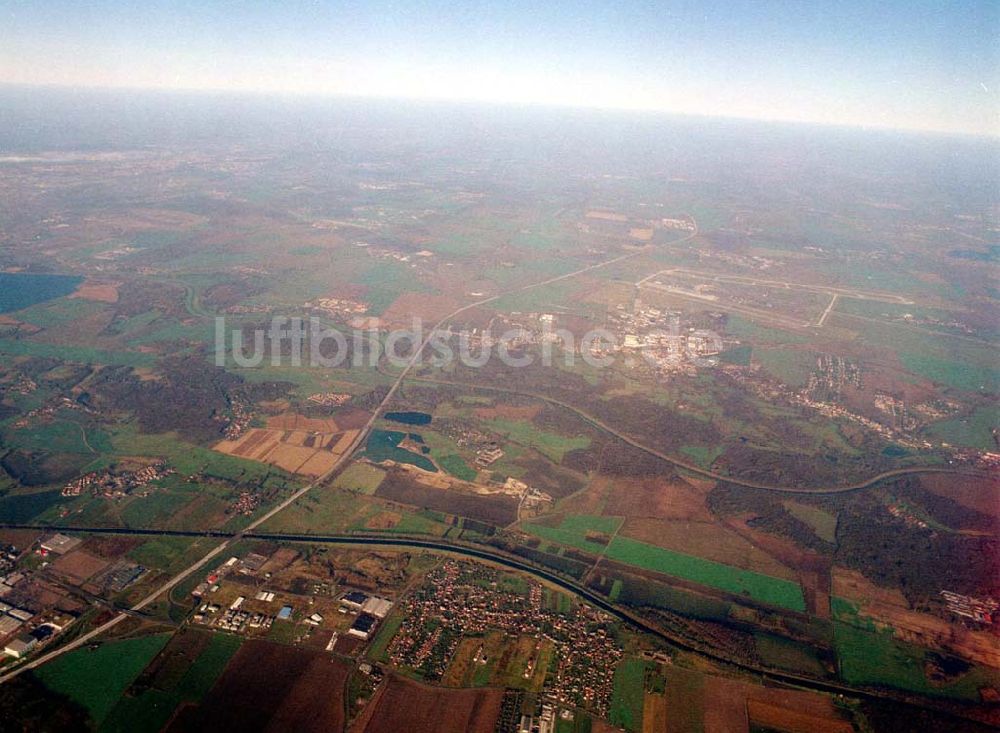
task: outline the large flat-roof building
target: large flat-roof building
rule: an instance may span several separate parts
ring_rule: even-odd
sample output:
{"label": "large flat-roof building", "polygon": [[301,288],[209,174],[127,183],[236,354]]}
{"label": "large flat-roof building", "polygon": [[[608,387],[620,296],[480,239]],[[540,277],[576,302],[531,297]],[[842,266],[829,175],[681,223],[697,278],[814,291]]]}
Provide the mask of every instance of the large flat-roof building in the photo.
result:
{"label": "large flat-roof building", "polygon": [[15,632],[21,625],[23,622],[8,615],[0,615],[0,637],[4,637]]}
{"label": "large flat-roof building", "polygon": [[362,611],[372,615],[380,619],[385,618],[393,606],[392,602],[383,598],[377,597],[370,597],[362,606]]}
{"label": "large flat-roof building", "polygon": [[20,636],[6,643],[4,651],[8,656],[16,659],[20,659],[30,652],[37,645],[37,640],[30,636]]}
{"label": "large flat-roof building", "polygon": [[64,535],[59,532],[47,538],[42,540],[40,547],[45,551],[60,555],[64,554],[75,548],[81,544],[81,540],[77,538]]}
{"label": "large flat-roof building", "polygon": [[374,616],[364,613],[360,613],[357,617],[348,632],[348,634],[366,640],[369,638],[377,623],[378,619]]}
{"label": "large flat-roof building", "polygon": [[368,595],[360,591],[352,591],[345,594],[339,601],[344,605],[359,611],[369,599]]}

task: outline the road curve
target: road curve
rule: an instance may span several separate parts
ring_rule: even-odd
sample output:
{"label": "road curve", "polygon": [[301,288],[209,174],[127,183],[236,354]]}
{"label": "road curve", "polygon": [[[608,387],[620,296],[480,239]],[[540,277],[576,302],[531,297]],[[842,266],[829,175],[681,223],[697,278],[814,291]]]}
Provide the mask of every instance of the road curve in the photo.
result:
{"label": "road curve", "polygon": [[411,380],[460,387],[466,389],[505,393],[537,399],[573,412],[587,422],[640,450],[690,472],[710,479],[727,482],[747,488],[774,492],[798,494],[828,494],[852,492],[868,488],[886,479],[900,476],[941,473],[986,478],[990,478],[991,474],[979,470],[938,466],[898,468],[882,472],[860,482],[833,487],[792,487],[752,481],[717,473],[699,466],[684,459],[669,455],[646,445],[611,427],[599,419],[563,401],[533,392],[493,386],[475,385],[463,382],[416,376],[409,376]]}
{"label": "road curve", "polygon": [[[0,524],[0,528],[54,530],[119,535],[202,537],[227,538],[214,552],[202,560],[200,564],[239,537],[274,542],[294,542],[331,545],[388,547],[449,553],[500,565],[550,583],[604,611],[641,632],[655,637],[673,646],[711,659],[716,662],[760,676],[762,683],[771,682],[826,693],[878,700],[892,700],[910,706],[932,710],[960,718],[955,706],[889,689],[854,687],[831,680],[825,680],[769,668],[731,657],[712,647],[703,647],[683,637],[674,634],[626,608],[616,605],[603,596],[574,581],[494,548],[437,539],[359,535],[319,535],[292,533],[247,532],[232,534],[216,531],[198,532],[194,531],[72,527],[50,525]],[[85,644],[104,630],[113,626],[125,618],[123,614],[70,644],[53,651],[53,656]],[[35,664],[29,663],[0,678],[0,683],[47,660],[40,657]],[[147,603],[160,594],[156,591],[141,602]]]}
{"label": "road curve", "polygon": [[[295,492],[263,515],[252,522],[241,532],[228,538],[208,554],[169,580],[133,607],[131,611],[139,611],[193,573],[235,541],[253,531],[340,470],[371,431],[376,421],[392,399],[411,370],[419,361],[432,335],[447,322],[464,312],[515,293],[522,292],[564,280],[635,257],[646,252],[649,248],[641,248],[607,260],[589,265],[571,272],[502,292],[473,302],[458,308],[441,318],[423,338],[385,396],[373,412],[372,416],[329,471]],[[81,646],[123,621],[128,614],[124,612],[77,639],[48,653],[19,666],[0,677],[0,685],[26,670],[35,668],[65,653]],[[193,313],[197,308],[193,289],[181,282],[186,289],[188,307]],[[694,226],[691,233],[673,243],[680,243],[697,236],[698,228],[695,218],[689,216]]]}

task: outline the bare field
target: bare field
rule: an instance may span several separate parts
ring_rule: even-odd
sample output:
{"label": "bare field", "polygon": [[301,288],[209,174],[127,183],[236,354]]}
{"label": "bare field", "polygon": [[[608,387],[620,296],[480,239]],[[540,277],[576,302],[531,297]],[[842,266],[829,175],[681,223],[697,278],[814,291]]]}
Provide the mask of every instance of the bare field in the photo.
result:
{"label": "bare field", "polygon": [[117,303],[119,298],[118,289],[121,283],[88,281],[81,284],[69,297],[107,303]]}
{"label": "bare field", "polygon": [[341,412],[337,412],[336,419],[337,424],[341,430],[346,430],[359,429],[363,428],[371,417],[371,413],[359,408],[351,408]]}
{"label": "bare field", "polygon": [[395,299],[381,317],[382,323],[389,327],[411,328],[413,318],[418,317],[426,323],[434,323],[460,307],[460,301],[445,295],[434,295],[415,293],[406,293]]}
{"label": "bare field", "polygon": [[642,733],[664,733],[667,729],[668,714],[666,697],[662,694],[646,692],[643,707]]}
{"label": "bare field", "polygon": [[720,677],[706,676],[704,682],[704,733],[735,733],[749,730],[746,708],[746,697],[747,687],[741,683]]}
{"label": "bare field", "polygon": [[888,605],[892,605],[905,609],[909,609],[909,604],[905,597],[899,589],[893,588],[884,588],[874,584],[858,571],[845,568],[838,566],[834,566],[831,573],[832,581],[832,594],[836,596],[861,603],[867,603],[873,601]]}
{"label": "bare field", "polygon": [[200,705],[183,710],[172,722],[168,731],[207,731],[230,730],[259,731],[326,731],[343,729],[345,712],[343,693],[350,668],[347,664],[322,652],[287,646],[259,640],[250,640],[244,643],[225,669],[224,673]]}
{"label": "bare field", "polygon": [[504,495],[479,495],[441,488],[432,488],[414,480],[410,473],[396,469],[389,472],[376,491],[375,496],[398,503],[476,519],[496,525],[506,525],[516,520],[518,501],[512,497]]}
{"label": "bare field", "polygon": [[505,419],[529,422],[535,418],[541,409],[541,405],[519,406],[498,404],[491,407],[486,407],[476,408],[473,412],[477,418],[488,420],[493,419]]}
{"label": "bare field", "polygon": [[52,563],[51,568],[57,574],[76,584],[82,583],[108,566],[107,561],[82,550],[78,550],[60,557]]}
{"label": "bare field", "polygon": [[685,482],[678,479],[670,480],[659,478],[642,478],[640,479],[615,479],[609,492],[605,509],[605,514],[632,517],[647,517],[668,520],[685,520],[709,522],[714,520],[704,505],[704,494]]}
{"label": "bare field", "polygon": [[835,707],[831,698],[812,693],[796,691],[754,687],[747,690],[747,716],[753,725],[760,728],[777,730],[789,733],[814,733],[818,731],[833,733],[851,733],[854,729],[850,721],[843,718],[841,712]]}
{"label": "bare field", "polygon": [[896,605],[873,600],[861,603],[859,615],[869,618],[877,624],[891,626],[894,638],[927,648],[949,651],[967,660],[995,668],[1000,670],[1000,645],[992,633],[967,628],[959,623],[950,623],[943,619]]}
{"label": "bare field", "polygon": [[370,703],[371,707],[352,729],[355,733],[398,733],[403,730],[409,733],[492,733],[499,713],[503,692],[497,689],[475,690],[460,690],[431,687],[391,674],[379,695]]}
{"label": "bare field", "polygon": [[386,511],[382,511],[367,520],[364,526],[368,529],[381,530],[386,530],[391,529],[397,525],[402,519],[402,515],[398,512]]}
{"label": "bare field", "polygon": [[[667,694],[661,698],[665,714],[661,715],[661,704],[654,700],[650,711],[651,698],[660,697],[647,694],[642,733],[672,733],[697,729],[710,733],[745,733],[752,729],[776,730],[785,733],[848,733],[854,729],[851,722],[835,707],[831,698],[820,694],[755,686],[727,678],[698,674],[692,671],[675,668],[668,671]],[[654,725],[653,719],[663,720]]]}
{"label": "bare field", "polygon": [[[334,420],[312,419],[297,415],[285,415],[268,419],[269,428],[253,428],[236,440],[223,440],[213,446],[214,450],[227,454],[271,464],[290,472],[313,477],[321,476],[330,470],[355,438],[358,431],[353,429],[342,433],[312,431],[311,428],[337,429]],[[271,427],[273,421],[282,427]]]}
{"label": "bare field", "polygon": [[337,433],[340,429],[335,420],[331,419],[310,418],[296,413],[289,412],[274,416],[268,417],[266,424],[268,428],[284,430],[303,431],[318,433]]}

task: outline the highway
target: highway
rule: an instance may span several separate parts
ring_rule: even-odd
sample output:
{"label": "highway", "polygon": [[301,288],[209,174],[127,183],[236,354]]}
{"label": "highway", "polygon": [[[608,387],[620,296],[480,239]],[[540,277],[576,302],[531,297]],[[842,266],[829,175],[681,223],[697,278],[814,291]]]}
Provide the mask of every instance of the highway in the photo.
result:
{"label": "highway", "polygon": [[566,402],[534,392],[425,377],[409,376],[411,380],[459,387],[472,391],[496,392],[532,398],[542,401],[572,412],[588,423],[638,449],[675,466],[703,477],[752,489],[790,494],[827,494],[846,493],[869,488],[886,479],[909,475],[946,474],[961,475],[987,479],[993,476],[988,472],[971,469],[940,466],[906,467],[885,471],[858,482],[829,487],[795,487],[752,481],[717,473],[686,460],[652,448],[619,431],[593,416]]}
{"label": "highway", "polygon": [[[570,272],[508,290],[480,299],[458,308],[441,318],[424,336],[380,403],[373,412],[371,417],[329,471],[295,492],[248,525],[243,531],[226,539],[206,555],[150,593],[130,610],[137,613],[203,566],[212,558],[220,554],[232,543],[244,536],[250,536],[252,532],[306,494],[316,486],[325,482],[344,466],[370,433],[376,421],[385,410],[412,369],[420,360],[432,335],[453,318],[476,307],[495,301],[502,297],[555,283],[626,260],[647,252],[649,248],[641,248]],[[65,653],[81,646],[114,627],[129,616],[124,610],[105,623],[77,639],[16,667],[0,676],[0,685],[29,669],[33,669]],[[185,289],[189,311],[206,317],[199,309],[192,288],[181,282]],[[680,243],[689,240],[698,235],[698,225],[694,218],[689,216],[693,224],[693,230],[674,243]]]}
{"label": "highway", "polygon": [[[600,595],[563,577],[490,549],[449,542],[398,537],[360,537],[352,535],[312,535],[257,532],[258,528],[339,471],[368,436],[374,425],[420,360],[432,335],[452,319],[465,312],[503,297],[569,279],[644,254],[647,249],[639,249],[571,272],[509,290],[467,304],[442,317],[423,338],[365,425],[329,471],[295,492],[239,532],[230,534],[216,531],[190,532],[73,527],[51,527],[0,524],[1,527],[151,536],[216,537],[222,541],[204,556],[155,589],[127,611],[122,611],[108,621],[72,641],[22,664],[0,676],[0,685],[27,670],[36,668],[67,652],[85,645],[151,604],[158,598],[202,568],[238,540],[245,538],[272,541],[381,546],[447,552],[496,563],[554,584],[611,614],[637,629],[682,648],[759,675],[764,679],[823,692],[879,699],[891,699],[952,714],[953,710],[930,701],[890,691],[854,688],[834,682],[771,670],[727,657],[721,650],[696,646],[689,641],[668,632],[629,610],[616,606]],[[678,467],[703,476],[751,488],[790,493],[837,493],[864,489],[888,477],[920,473],[958,473],[955,469],[911,468],[884,472],[863,482],[830,489],[800,489],[739,480],[717,474],[644,445],[572,406],[555,399],[527,392],[457,383],[441,382],[469,388],[497,391],[534,397],[572,411],[588,422],[627,443]],[[693,230],[676,244],[698,236],[697,222]],[[434,382],[439,380],[412,377],[416,380]]]}
{"label": "highway", "polygon": [[[877,700],[887,700],[957,716],[956,705],[924,698],[889,689],[852,687],[838,682],[772,669],[727,655],[723,649],[697,644],[654,623],[629,609],[611,602],[605,597],[570,579],[495,548],[435,539],[340,534],[330,535],[258,532],[225,533],[217,531],[202,532],[119,528],[80,527],[28,524],[0,524],[0,528],[120,535],[227,538],[207,557],[214,556],[230,542],[243,538],[273,542],[386,547],[407,550],[423,550],[461,556],[498,565],[533,577],[558,588],[597,607],[642,633],[648,634],[676,648],[695,653],[727,666],[756,675],[764,683],[773,683],[825,693]],[[111,621],[52,653],[63,652],[87,644],[103,630],[112,627],[128,616],[123,613]],[[48,660],[40,658],[0,678],[1,683]],[[143,606],[159,595],[157,590],[143,601]],[[204,565],[205,557],[198,565]]]}

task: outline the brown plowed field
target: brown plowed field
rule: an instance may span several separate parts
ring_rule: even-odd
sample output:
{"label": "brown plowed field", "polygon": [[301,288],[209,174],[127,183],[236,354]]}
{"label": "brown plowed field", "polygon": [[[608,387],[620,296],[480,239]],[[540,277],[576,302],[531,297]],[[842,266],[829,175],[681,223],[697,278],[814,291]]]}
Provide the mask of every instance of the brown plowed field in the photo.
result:
{"label": "brown plowed field", "polygon": [[515,521],[519,502],[515,498],[504,495],[474,495],[451,490],[427,487],[419,483],[399,469],[389,472],[376,491],[375,496],[397,503],[438,511],[448,514],[463,516],[502,526]]}
{"label": "brown plowed field", "polygon": [[704,558],[716,562],[790,580],[796,580],[796,573],[763,549],[722,525],[711,522],[665,521],[634,516],[626,520],[619,533],[623,536],[668,549]]}
{"label": "brown plowed field", "polygon": [[267,418],[267,427],[271,429],[290,430],[325,433],[334,433],[340,430],[336,421],[332,419],[311,418],[295,413],[285,413]]}
{"label": "brown plowed field", "polygon": [[850,722],[842,717],[843,713],[836,708],[831,698],[819,694],[800,691],[755,687],[748,687],[746,693],[748,718],[755,726],[766,729],[773,729],[790,733],[851,733],[854,729]]}
{"label": "brown plowed field", "polygon": [[54,573],[78,585],[107,567],[109,563],[105,560],[90,554],[82,550],[78,550],[60,557],[52,563],[51,567]]}
{"label": "brown plowed field", "polygon": [[69,297],[108,303],[117,303],[119,298],[118,287],[119,283],[103,283],[86,281],[79,286]]}
{"label": "brown plowed field", "polygon": [[237,730],[244,733],[297,731],[303,733],[342,730],[345,723],[343,697],[350,668],[347,664],[320,651],[292,647],[261,640],[246,641],[227,666],[222,676],[199,705],[184,709],[171,723],[167,730],[176,732]]}
{"label": "brown plowed field", "polygon": [[387,681],[384,689],[371,703],[372,709],[358,721],[360,725],[353,729],[358,733],[485,733],[492,733],[499,713],[503,692],[498,689],[464,690],[446,689],[424,685],[392,675]]}
{"label": "brown plowed field", "polygon": [[412,328],[412,318],[417,317],[423,320],[425,328],[458,308],[462,304],[453,298],[443,295],[433,295],[414,293],[407,293],[398,297],[381,316],[382,323],[391,328],[397,327],[407,329]]}
{"label": "brown plowed field", "polygon": [[667,729],[667,712],[666,697],[662,694],[646,692],[644,700],[643,710],[642,733],[664,733]]}
{"label": "brown plowed field", "polygon": [[358,408],[353,408],[337,414],[336,418],[337,424],[341,430],[346,430],[359,429],[363,428],[371,417],[371,413]]}
{"label": "brown plowed field", "polygon": [[713,521],[712,517],[704,505],[704,495],[689,484],[679,479],[667,480],[656,478],[645,478],[641,479],[615,479],[605,510],[605,514],[635,517],[647,517],[665,519]]}

